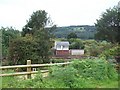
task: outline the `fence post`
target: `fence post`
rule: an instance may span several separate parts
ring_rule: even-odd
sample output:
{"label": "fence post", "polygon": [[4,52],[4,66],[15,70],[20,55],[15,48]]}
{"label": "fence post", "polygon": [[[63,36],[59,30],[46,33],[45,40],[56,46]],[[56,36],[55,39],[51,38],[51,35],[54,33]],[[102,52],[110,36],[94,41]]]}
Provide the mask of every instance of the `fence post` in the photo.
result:
{"label": "fence post", "polygon": [[[31,65],[31,60],[27,60],[27,65]],[[31,67],[27,67],[27,72],[31,72]],[[30,79],[31,78],[31,74],[27,74],[27,79]]]}

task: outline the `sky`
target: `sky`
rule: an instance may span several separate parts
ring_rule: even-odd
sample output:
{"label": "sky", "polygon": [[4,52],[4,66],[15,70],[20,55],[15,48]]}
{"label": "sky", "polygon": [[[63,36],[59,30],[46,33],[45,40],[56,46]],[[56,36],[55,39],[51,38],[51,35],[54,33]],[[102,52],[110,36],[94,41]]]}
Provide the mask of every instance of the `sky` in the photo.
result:
{"label": "sky", "polygon": [[62,26],[79,25],[94,25],[95,22],[96,24],[96,19],[99,19],[101,14],[111,7],[111,8],[116,5],[118,5],[118,3],[120,0],[0,0],[0,27],[9,27],[11,26],[21,31],[23,27],[27,22],[25,21],[29,20],[29,19],[33,12],[37,11],[38,10],[45,10],[51,18],[54,24],[55,24],[58,26]]}

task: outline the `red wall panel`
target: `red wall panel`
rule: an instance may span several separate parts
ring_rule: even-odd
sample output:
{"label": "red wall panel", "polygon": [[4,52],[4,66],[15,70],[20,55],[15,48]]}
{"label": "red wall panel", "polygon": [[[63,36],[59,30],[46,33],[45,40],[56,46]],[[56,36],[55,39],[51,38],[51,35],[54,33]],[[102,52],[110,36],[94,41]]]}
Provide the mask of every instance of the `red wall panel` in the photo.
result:
{"label": "red wall panel", "polygon": [[56,50],[56,55],[69,55],[69,50]]}

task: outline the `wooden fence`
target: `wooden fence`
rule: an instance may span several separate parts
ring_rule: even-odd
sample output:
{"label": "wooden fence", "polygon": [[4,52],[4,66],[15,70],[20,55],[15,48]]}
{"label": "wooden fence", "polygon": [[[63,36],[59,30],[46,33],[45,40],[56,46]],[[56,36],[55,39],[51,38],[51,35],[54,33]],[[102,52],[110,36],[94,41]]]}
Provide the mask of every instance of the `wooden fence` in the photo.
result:
{"label": "wooden fence", "polygon": [[[1,65],[0,70],[6,69],[10,69],[21,68],[27,68],[27,72],[17,72],[13,73],[3,74],[0,73],[0,76],[3,76],[1,77],[6,76],[12,76],[23,75],[27,75],[27,78],[31,78],[31,74],[35,74],[39,71],[32,71],[32,69],[30,68],[35,67],[46,67],[58,65],[66,65],[70,64],[70,62],[60,63],[46,64],[31,64],[31,60],[27,60],[27,65],[22,65],[8,66],[2,66]],[[49,70],[41,70],[40,69],[41,73],[49,72]]]}

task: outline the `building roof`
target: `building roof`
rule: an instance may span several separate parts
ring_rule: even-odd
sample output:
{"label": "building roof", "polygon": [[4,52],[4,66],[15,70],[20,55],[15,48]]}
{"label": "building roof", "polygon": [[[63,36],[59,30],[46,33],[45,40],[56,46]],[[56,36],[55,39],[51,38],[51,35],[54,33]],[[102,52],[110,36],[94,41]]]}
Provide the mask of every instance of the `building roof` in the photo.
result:
{"label": "building roof", "polygon": [[59,41],[54,43],[56,43],[56,45],[68,46],[69,46],[69,42],[67,41]]}

